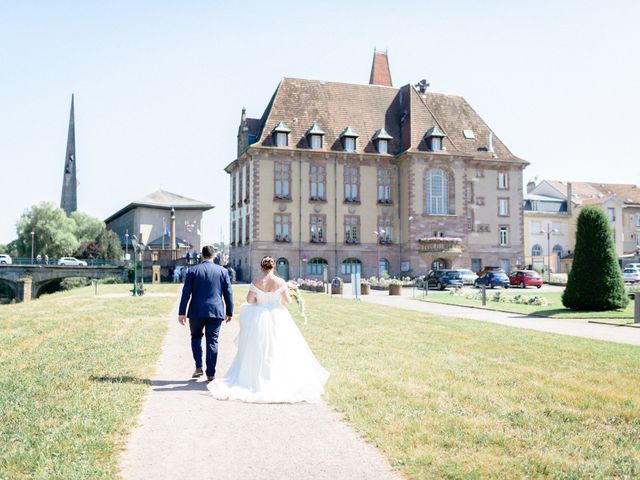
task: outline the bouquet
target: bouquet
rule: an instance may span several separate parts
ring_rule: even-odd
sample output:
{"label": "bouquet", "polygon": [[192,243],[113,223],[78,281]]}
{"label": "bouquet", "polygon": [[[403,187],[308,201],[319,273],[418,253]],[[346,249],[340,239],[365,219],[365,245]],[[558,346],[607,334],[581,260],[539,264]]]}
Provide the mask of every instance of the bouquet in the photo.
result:
{"label": "bouquet", "polygon": [[306,313],[304,298],[298,284],[290,280],[287,284],[290,296],[295,300],[298,305],[300,314],[304,321],[305,326],[308,321]]}

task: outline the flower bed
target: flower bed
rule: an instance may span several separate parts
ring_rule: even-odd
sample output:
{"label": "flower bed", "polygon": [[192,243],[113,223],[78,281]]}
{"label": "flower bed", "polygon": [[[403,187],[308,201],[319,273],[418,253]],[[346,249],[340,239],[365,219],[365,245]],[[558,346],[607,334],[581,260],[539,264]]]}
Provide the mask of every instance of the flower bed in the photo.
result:
{"label": "flower bed", "polygon": [[325,289],[324,284],[321,280],[307,279],[302,279],[300,278],[290,282],[295,283],[300,290],[304,290],[316,292],[324,292]]}
{"label": "flower bed", "polygon": [[[487,301],[502,303],[511,303],[525,305],[548,306],[549,304],[546,298],[536,295],[531,296],[518,294],[511,296],[504,292],[496,292],[492,293],[487,293]],[[464,297],[465,299],[481,301],[482,300],[482,296],[481,292],[467,292],[459,291],[456,289],[452,289],[449,293],[450,295]]]}

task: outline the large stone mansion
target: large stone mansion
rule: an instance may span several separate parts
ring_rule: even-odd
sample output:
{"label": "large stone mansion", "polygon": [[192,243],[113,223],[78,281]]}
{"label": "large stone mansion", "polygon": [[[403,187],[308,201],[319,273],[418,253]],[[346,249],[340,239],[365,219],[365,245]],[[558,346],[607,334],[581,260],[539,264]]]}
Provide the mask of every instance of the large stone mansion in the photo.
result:
{"label": "large stone mansion", "polygon": [[330,277],[358,272],[367,277],[385,272],[399,276],[425,274],[430,268],[463,267],[479,270],[486,265],[499,265],[506,269],[524,262],[522,173],[528,163],[512,154],[463,97],[430,92],[428,82],[393,88],[386,53],[375,52],[369,85],[283,78],[260,119],[248,118],[243,108],[238,135],[238,157],[225,168],[230,177],[231,261],[245,281],[256,274],[261,257],[268,254],[277,259],[278,271],[285,278],[321,276],[326,266]]}

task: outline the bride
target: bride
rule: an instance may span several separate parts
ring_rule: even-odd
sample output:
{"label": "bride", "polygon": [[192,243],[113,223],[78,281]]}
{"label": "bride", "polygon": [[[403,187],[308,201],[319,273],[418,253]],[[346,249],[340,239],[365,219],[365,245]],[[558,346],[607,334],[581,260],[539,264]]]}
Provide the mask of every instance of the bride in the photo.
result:
{"label": "bride", "polygon": [[261,260],[262,277],[250,284],[247,302],[241,306],[239,319],[240,331],[237,340],[238,351],[225,377],[208,383],[208,388],[214,397],[220,399],[231,399],[259,403],[274,403],[317,402],[324,390],[324,385],[329,376],[328,372],[319,364],[283,303],[292,303],[286,282],[274,274],[275,260],[268,256]]}

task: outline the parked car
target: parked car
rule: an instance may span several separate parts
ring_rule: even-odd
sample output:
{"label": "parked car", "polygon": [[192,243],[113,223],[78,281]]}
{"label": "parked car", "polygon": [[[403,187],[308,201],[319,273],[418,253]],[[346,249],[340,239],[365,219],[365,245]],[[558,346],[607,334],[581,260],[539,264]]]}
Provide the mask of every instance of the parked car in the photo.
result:
{"label": "parked car", "polygon": [[65,266],[87,266],[87,262],[85,261],[79,260],[74,257],[63,257],[58,260],[58,265]]}
{"label": "parked car", "polygon": [[503,269],[501,267],[495,266],[486,266],[476,273],[479,278],[481,276],[488,272],[496,271],[497,272],[501,272],[505,273]]}
{"label": "parked car", "polygon": [[531,270],[516,270],[509,275],[509,281],[511,286],[518,286],[521,288],[525,288],[528,286],[534,286],[540,289],[543,283],[542,278],[538,272]]}
{"label": "parked car", "polygon": [[460,288],[464,285],[460,273],[456,270],[444,270],[431,270],[428,275],[426,275],[424,280],[427,284],[429,288],[434,288],[439,290],[443,290],[448,287]]}
{"label": "parked car", "polygon": [[477,274],[472,271],[468,269],[458,269],[457,271],[460,273],[463,284],[467,285],[473,285],[476,279],[478,278]]}
{"label": "parked car", "polygon": [[12,264],[12,257],[6,254],[0,254],[0,264]]}
{"label": "parked car", "polygon": [[628,267],[623,270],[622,274],[624,282],[628,282],[633,283],[640,282],[640,269]]}
{"label": "parked car", "polygon": [[510,284],[509,277],[502,271],[490,271],[477,278],[474,283],[474,287],[478,288],[484,285],[493,289],[497,286],[500,286],[504,288],[509,288]]}

